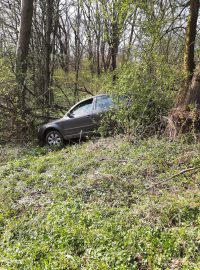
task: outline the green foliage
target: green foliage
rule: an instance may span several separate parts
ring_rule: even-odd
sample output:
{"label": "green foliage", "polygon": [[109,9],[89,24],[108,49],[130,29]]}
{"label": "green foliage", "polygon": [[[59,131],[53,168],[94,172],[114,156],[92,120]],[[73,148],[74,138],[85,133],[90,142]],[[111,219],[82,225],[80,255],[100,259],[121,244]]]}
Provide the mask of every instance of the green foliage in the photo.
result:
{"label": "green foliage", "polygon": [[199,207],[200,200],[199,187],[200,171],[180,175],[153,189],[145,190],[151,185],[169,177],[190,166],[200,166],[199,145],[187,144],[184,140],[171,143],[164,140],[150,139],[145,141],[141,141],[134,145],[124,138],[117,138],[111,139],[104,139],[79,145],[71,145],[61,150],[45,148],[25,148],[18,150],[18,159],[13,159],[17,155],[5,146],[4,150],[12,160],[0,168],[1,187],[0,192],[0,231],[1,235],[0,260],[0,268],[5,269],[100,269],[125,269],[200,269],[199,247],[200,212]]}
{"label": "green foliage", "polygon": [[[0,58],[0,128],[1,126],[0,133],[0,142],[4,140],[7,134],[8,138],[12,128],[12,121],[16,116],[15,111],[16,113],[16,104],[17,100],[16,85],[14,73],[12,72],[11,67],[7,58]],[[5,134],[4,132],[5,129]]]}
{"label": "green foliage", "polygon": [[0,58],[0,89],[0,93],[1,95],[5,95],[8,94],[9,90],[14,88],[15,84],[15,78],[14,74],[11,70],[11,67],[10,67],[6,58]]}
{"label": "green foliage", "polygon": [[144,55],[143,60],[128,64],[119,69],[117,75],[118,79],[114,85],[111,84],[107,86],[111,95],[115,97],[117,103],[119,108],[115,113],[115,117],[118,122],[120,127],[124,129],[124,131],[133,134],[152,134],[156,132],[160,129],[163,122],[163,116],[167,116],[170,108],[173,106],[175,96],[177,92],[182,78],[181,73],[177,68],[164,63],[162,56],[155,55],[154,58],[151,54],[151,59]]}

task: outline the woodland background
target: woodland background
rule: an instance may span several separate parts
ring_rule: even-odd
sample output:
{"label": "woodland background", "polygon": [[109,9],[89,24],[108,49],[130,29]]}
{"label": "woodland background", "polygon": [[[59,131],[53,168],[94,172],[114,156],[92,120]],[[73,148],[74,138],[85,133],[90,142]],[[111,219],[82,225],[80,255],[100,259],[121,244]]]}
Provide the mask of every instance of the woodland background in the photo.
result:
{"label": "woodland background", "polygon": [[[200,126],[200,39],[199,0],[108,0],[21,0],[0,0],[0,269],[65,270],[200,270],[200,152],[199,134]],[[48,146],[40,147],[35,143],[38,126],[50,120],[62,116],[77,101],[98,93],[106,93],[123,102],[112,116],[117,129],[112,136],[93,137],[86,141],[72,142],[56,149]],[[110,114],[100,128],[102,134],[110,118]]]}
{"label": "woodland background", "polygon": [[[2,0],[0,4],[0,109],[1,141],[18,140],[26,140],[35,133],[38,125],[51,119],[62,116],[74,103],[86,96],[102,93],[109,93],[113,95],[127,96],[133,101],[128,113],[132,120],[127,122],[127,109],[118,114],[118,118],[124,125],[124,129],[136,133],[146,133],[146,128],[149,135],[168,125],[168,133],[172,138],[189,127],[194,115],[198,118],[196,110],[199,100],[198,94],[191,94],[190,86],[195,68],[199,61],[199,46],[200,40],[198,19],[199,1],[195,0],[188,1],[158,0],[145,1],[113,0],[108,1],[78,0],[16,1]],[[195,93],[199,92],[199,85],[195,88]]]}

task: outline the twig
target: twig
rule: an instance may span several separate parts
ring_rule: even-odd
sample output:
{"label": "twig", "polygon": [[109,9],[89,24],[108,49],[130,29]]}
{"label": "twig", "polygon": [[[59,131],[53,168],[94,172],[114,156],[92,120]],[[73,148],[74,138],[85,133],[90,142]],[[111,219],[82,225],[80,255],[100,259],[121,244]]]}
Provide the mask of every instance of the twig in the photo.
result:
{"label": "twig", "polygon": [[124,159],[119,160],[110,158],[105,158],[103,157],[98,160],[100,161],[107,161],[120,162],[132,162],[135,160],[133,159],[128,159],[130,160],[126,159],[122,160]]}
{"label": "twig", "polygon": [[183,170],[176,174],[171,176],[171,177],[165,179],[157,183],[156,183],[153,185],[152,186],[148,187],[145,189],[146,191],[155,187],[162,184],[167,182],[178,176],[191,171],[198,170],[200,169],[200,167],[191,167],[193,168],[188,168]]}
{"label": "twig", "polygon": [[78,90],[82,92],[84,92],[92,96],[95,95],[93,93],[84,86],[83,88],[79,88]]}

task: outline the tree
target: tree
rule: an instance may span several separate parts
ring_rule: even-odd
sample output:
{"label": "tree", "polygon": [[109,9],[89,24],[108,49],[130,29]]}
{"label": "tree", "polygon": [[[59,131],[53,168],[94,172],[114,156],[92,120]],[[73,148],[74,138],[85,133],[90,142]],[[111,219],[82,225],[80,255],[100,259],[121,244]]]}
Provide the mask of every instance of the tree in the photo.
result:
{"label": "tree", "polygon": [[26,117],[25,116],[24,113],[26,106],[26,92],[25,81],[27,69],[27,61],[29,48],[31,33],[32,20],[33,12],[33,0],[22,0],[21,3],[21,15],[20,26],[19,35],[16,53],[16,65],[15,67],[16,77],[19,89],[18,99],[19,101],[19,107],[22,118]]}
{"label": "tree", "polygon": [[45,34],[46,32],[45,41],[45,49],[44,47],[45,55],[45,60],[44,79],[44,94],[46,98],[46,102],[48,106],[49,105],[52,103],[53,96],[50,90],[50,84],[51,74],[50,65],[52,49],[51,39],[51,35],[53,30],[53,7],[54,1],[52,0],[47,0],[46,3],[46,29]]}
{"label": "tree", "polygon": [[200,109],[200,80],[199,82],[200,74],[200,64],[197,67],[195,71],[195,43],[197,32],[197,24],[199,12],[200,5],[199,0],[190,0],[189,5],[189,12],[187,24],[187,28],[185,40],[184,63],[183,67],[184,73],[184,82],[178,95],[176,105],[174,109],[170,113],[169,118],[169,122],[167,128],[167,133],[173,140],[178,134],[186,132],[191,131],[191,128],[199,128],[198,122],[199,116],[198,110]]}

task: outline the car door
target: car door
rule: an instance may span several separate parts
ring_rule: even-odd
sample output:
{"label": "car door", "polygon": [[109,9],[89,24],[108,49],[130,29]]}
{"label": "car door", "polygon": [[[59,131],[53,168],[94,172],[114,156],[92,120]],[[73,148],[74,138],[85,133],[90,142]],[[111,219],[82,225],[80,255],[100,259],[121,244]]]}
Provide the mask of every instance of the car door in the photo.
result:
{"label": "car door", "polygon": [[112,97],[110,97],[106,95],[101,95],[103,96],[97,96],[95,101],[94,112],[94,116],[93,116],[95,124],[95,128],[98,128],[101,123],[101,121],[106,112],[110,111],[108,110],[114,107],[114,104],[111,98]]}
{"label": "car door", "polygon": [[64,137],[67,138],[73,138],[88,134],[94,130],[93,113],[94,103],[94,99],[92,98],[81,102],[76,106],[68,113],[67,118],[63,126],[64,132]]}

